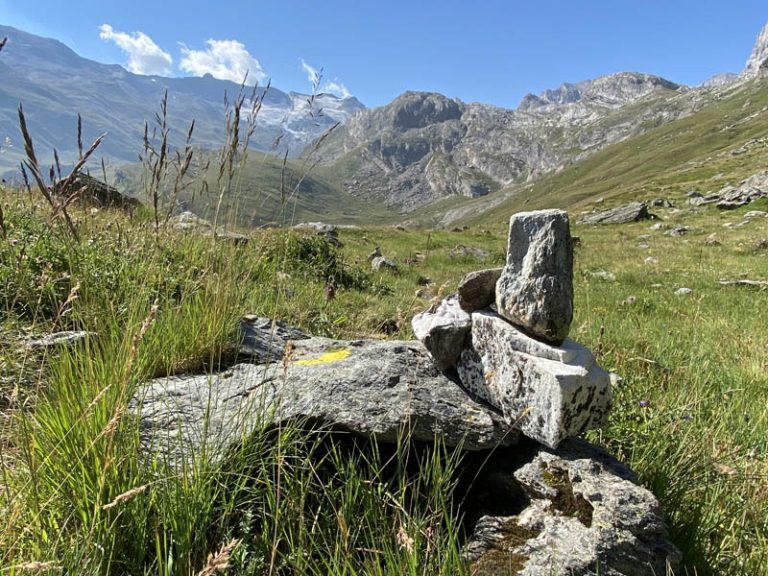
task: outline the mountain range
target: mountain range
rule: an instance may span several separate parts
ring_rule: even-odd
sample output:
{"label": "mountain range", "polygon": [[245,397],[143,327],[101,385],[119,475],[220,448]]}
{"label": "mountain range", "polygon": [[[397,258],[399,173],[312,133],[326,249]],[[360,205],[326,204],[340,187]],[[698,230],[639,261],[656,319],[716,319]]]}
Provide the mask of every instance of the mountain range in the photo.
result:
{"label": "mountain range", "polygon": [[[0,171],[16,168],[24,152],[19,134],[17,108],[21,102],[39,154],[49,162],[55,147],[63,163],[71,163],[77,156],[76,129],[78,112],[83,120],[83,137],[85,146],[103,132],[108,134],[99,150],[101,155],[116,163],[136,162],[142,147],[145,121],[152,125],[166,90],[168,94],[168,118],[171,145],[182,145],[190,122],[195,119],[194,143],[205,148],[218,148],[225,142],[224,101],[225,93],[232,103],[242,88],[234,82],[215,79],[211,76],[176,78],[132,74],[119,65],[105,65],[81,57],[57,40],[39,37],[7,26],[0,26],[0,38],[8,38],[0,57],[0,141],[10,137],[12,147],[4,147],[0,160]],[[331,94],[301,94],[268,87],[257,117],[257,127],[251,143],[253,148],[281,155],[287,150],[290,156],[297,156],[309,144],[338,122],[342,122],[363,106],[355,97],[339,98]],[[251,96],[252,89],[245,86],[244,95]]]}
{"label": "mountain range", "polygon": [[[278,196],[284,196],[282,169],[298,183],[306,213],[323,217],[323,207],[338,206],[340,220],[353,221],[364,216],[368,205],[378,219],[389,213],[393,219],[420,218],[447,225],[466,216],[468,210],[492,207],[546,176],[566,171],[606,148],[708,110],[755,79],[768,75],[768,24],[760,33],[742,74],[720,74],[698,87],[684,86],[657,76],[634,72],[619,73],[577,83],[567,83],[537,95],[528,94],[515,110],[477,103],[467,103],[435,93],[406,92],[384,107],[367,109],[355,98],[287,93],[270,87],[264,98],[253,143],[255,149],[297,157],[285,165],[262,157],[260,168],[251,167],[242,196],[259,196],[250,224],[272,220]],[[119,66],[102,65],[79,57],[62,43],[0,26],[0,36],[10,38],[0,57],[0,76],[7,80],[0,85],[0,136],[16,133],[16,107],[21,99],[37,144],[44,149],[57,148],[64,160],[76,157],[74,130],[77,111],[83,116],[86,140],[104,131],[110,132],[101,152],[114,162],[134,162],[140,150],[145,120],[151,122],[164,92],[168,90],[170,125],[182,127],[172,137],[172,145],[182,143],[186,124],[195,117],[197,145],[213,150],[223,142],[222,97],[240,90],[236,84],[211,78],[169,78],[133,75]],[[21,149],[4,147],[0,169],[18,165]],[[312,146],[312,173],[305,175],[309,145],[324,133],[321,146]],[[136,178],[125,181],[137,192]],[[328,128],[338,123],[342,124],[328,135]],[[321,196],[324,206],[313,206]]]}

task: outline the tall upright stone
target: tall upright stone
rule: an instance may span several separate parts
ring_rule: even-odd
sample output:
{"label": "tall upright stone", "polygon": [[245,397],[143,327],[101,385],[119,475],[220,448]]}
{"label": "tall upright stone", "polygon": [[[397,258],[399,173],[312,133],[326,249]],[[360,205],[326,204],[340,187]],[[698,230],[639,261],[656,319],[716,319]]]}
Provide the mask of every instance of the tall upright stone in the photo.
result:
{"label": "tall upright stone", "polygon": [[567,212],[552,209],[514,214],[510,219],[508,247],[506,264],[496,286],[496,304],[499,314],[532,336],[554,344],[561,344],[568,334],[573,315],[573,249]]}

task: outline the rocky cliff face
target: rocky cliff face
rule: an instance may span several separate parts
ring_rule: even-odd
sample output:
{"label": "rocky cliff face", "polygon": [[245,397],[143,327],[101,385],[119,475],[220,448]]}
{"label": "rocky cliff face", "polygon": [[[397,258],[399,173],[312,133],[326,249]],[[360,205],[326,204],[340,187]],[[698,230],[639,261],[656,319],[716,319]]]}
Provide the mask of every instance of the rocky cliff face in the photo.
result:
{"label": "rocky cliff face", "polygon": [[743,77],[752,78],[761,75],[768,74],[768,24],[766,24],[761,31],[757,39],[752,52],[746,63],[743,73]]}
{"label": "rocky cliff face", "polygon": [[358,112],[330,140],[321,153],[323,162],[341,175],[346,190],[359,196],[375,198],[406,212],[451,195],[474,197],[485,195],[512,183],[524,181],[578,159],[609,144],[681,116],[691,110],[694,99],[687,97],[689,90],[656,76],[633,73],[620,73],[574,84],[563,84],[560,88],[526,96],[516,111],[480,104],[466,103],[433,93],[407,92],[382,108]]}

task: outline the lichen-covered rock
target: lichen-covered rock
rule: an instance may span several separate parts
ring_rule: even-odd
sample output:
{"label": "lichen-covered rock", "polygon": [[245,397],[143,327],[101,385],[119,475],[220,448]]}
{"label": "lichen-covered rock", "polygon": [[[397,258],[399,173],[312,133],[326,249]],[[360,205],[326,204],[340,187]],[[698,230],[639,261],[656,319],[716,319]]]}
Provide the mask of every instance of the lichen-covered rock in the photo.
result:
{"label": "lichen-covered rock", "polygon": [[306,418],[316,423],[387,441],[394,441],[406,430],[413,439],[432,443],[439,436],[449,446],[459,445],[468,450],[482,450],[517,442],[518,433],[510,429],[495,411],[474,400],[457,384],[437,371],[423,346],[418,341],[342,341],[307,336],[283,325],[273,325],[269,320],[252,317],[245,322],[247,329],[243,353],[253,352],[255,364],[240,363],[219,374],[166,377],[141,385],[131,404],[132,410],[139,414],[141,443],[147,453],[165,455],[173,462],[178,462],[205,448],[215,461],[234,444],[242,441],[259,426]]}
{"label": "lichen-covered rock", "polygon": [[560,343],[567,336],[573,316],[573,250],[567,212],[560,210],[543,210],[516,214],[511,217],[506,264],[496,286],[496,306],[501,315],[533,335],[549,342]]}
{"label": "lichen-covered rock", "polygon": [[459,304],[463,310],[470,313],[474,311],[483,309],[488,307],[495,302],[495,292],[496,284],[502,272],[502,268],[489,269],[472,272],[466,275],[459,284],[457,290]]}
{"label": "lichen-covered rock", "polygon": [[414,316],[412,323],[413,332],[417,339],[421,341],[429,352],[437,368],[444,372],[454,367],[465,345],[471,326],[471,316],[460,307],[458,297],[454,295],[442,301],[435,307]]}
{"label": "lichen-covered rock", "polygon": [[[513,573],[522,576],[570,576],[574,574],[608,576],[654,576],[668,573],[667,568],[677,569],[681,556],[679,550],[669,541],[667,529],[659,503],[650,491],[636,484],[634,473],[600,449],[580,439],[566,442],[556,451],[542,449],[513,473],[514,479],[528,499],[527,505],[515,516],[484,516],[478,522],[465,552],[477,576]],[[505,571],[505,566],[514,565],[515,571]]]}
{"label": "lichen-covered rock", "polygon": [[611,406],[611,389],[609,374],[599,366],[589,350],[570,340],[566,340],[561,346],[552,346],[528,336],[491,311],[479,311],[472,314],[472,344],[461,353],[457,366],[458,375],[462,383],[469,391],[502,411],[506,422],[527,436],[550,447],[556,447],[563,439],[603,425]]}

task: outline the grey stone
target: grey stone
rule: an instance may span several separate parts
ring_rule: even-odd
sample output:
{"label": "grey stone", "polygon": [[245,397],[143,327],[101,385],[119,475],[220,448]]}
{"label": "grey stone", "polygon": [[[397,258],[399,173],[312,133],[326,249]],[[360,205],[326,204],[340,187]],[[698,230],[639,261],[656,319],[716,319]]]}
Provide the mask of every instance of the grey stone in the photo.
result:
{"label": "grey stone", "polygon": [[176,464],[189,459],[191,454],[205,449],[215,462],[231,447],[242,441],[258,427],[293,420],[310,419],[313,423],[393,442],[406,430],[416,440],[431,442],[438,436],[449,446],[461,445],[465,450],[484,450],[515,443],[519,437],[494,410],[470,398],[460,386],[437,371],[423,346],[418,341],[381,341],[375,340],[341,341],[302,335],[302,339],[292,340],[294,329],[265,319],[251,318],[246,339],[250,350],[262,350],[253,360],[275,358],[278,350],[284,351],[278,362],[240,363],[221,373],[210,375],[175,376],[153,380],[140,386],[129,407],[140,417],[140,440],[146,453],[164,456]]}
{"label": "grey stone", "polygon": [[140,206],[141,202],[137,199],[123,194],[113,187],[83,172],[80,172],[73,176],[71,181],[66,177],[58,181],[52,188],[52,193],[67,198],[76,193],[76,199],[86,204],[101,207],[111,207],[130,211]]}
{"label": "grey stone", "polygon": [[[249,238],[245,235],[239,233],[227,231],[220,229],[215,232],[215,236],[217,240],[232,242],[236,245],[243,245],[249,243]],[[207,236],[211,234],[205,233],[203,234]]]}
{"label": "grey stone", "polygon": [[187,230],[204,229],[209,230],[212,226],[209,221],[198,216],[190,211],[184,211],[170,218],[169,223],[173,228],[181,230]]}
{"label": "grey stone", "polygon": [[318,236],[322,236],[331,244],[336,247],[343,247],[343,243],[338,239],[338,228],[334,225],[321,222],[306,222],[295,225],[294,228],[301,229],[307,229],[314,230]]}
{"label": "grey stone", "polygon": [[677,571],[682,554],[669,540],[667,527],[659,503],[650,491],[637,485],[634,473],[599,448],[575,439],[566,443],[557,451],[542,449],[513,473],[514,479],[528,501],[518,514],[505,516],[489,514],[481,517],[465,550],[465,556],[471,563],[471,571],[478,576],[515,573],[520,576],[571,576],[575,574],[591,576],[656,576],[669,573],[668,568]]}
{"label": "grey stone", "polygon": [[700,206],[710,204],[715,204],[720,210],[732,210],[746,205],[758,199],[768,195],[768,172],[759,172],[740,182],[738,186],[727,185],[719,191],[704,195],[698,194],[694,195],[690,195],[689,203],[695,206]]}
{"label": "grey stone", "polygon": [[383,256],[379,256],[372,259],[371,264],[373,271],[381,271],[385,270],[396,271],[398,268],[396,263],[388,258]]}
{"label": "grey stone", "polygon": [[607,282],[616,282],[616,276],[614,273],[604,270],[596,270],[598,271],[592,271],[588,272],[588,276]]}
{"label": "grey stone", "polygon": [[616,208],[586,215],[577,221],[577,224],[585,224],[589,225],[598,224],[620,224],[634,222],[646,219],[650,219],[654,217],[649,213],[646,204],[639,202],[634,202]]}
{"label": "grey stone", "polygon": [[573,316],[573,250],[567,213],[561,210],[542,210],[515,214],[510,219],[509,237],[506,264],[496,286],[496,305],[500,314],[528,332],[549,342],[560,343],[567,336]]}
{"label": "grey stone", "polygon": [[488,307],[495,302],[495,292],[496,284],[502,272],[503,268],[495,268],[472,272],[465,276],[459,284],[457,289],[458,295],[458,301],[461,308],[467,312],[471,312]]}
{"label": "grey stone", "polygon": [[486,250],[475,247],[470,247],[460,244],[454,247],[449,253],[449,257],[454,258],[463,258],[481,260],[488,258],[491,254]]}
{"label": "grey stone", "polygon": [[665,234],[674,237],[680,237],[685,235],[693,229],[689,226],[679,225],[665,232]]}
{"label": "grey stone", "polygon": [[682,296],[690,295],[693,291],[692,289],[686,287],[682,287],[675,290],[675,295]]}
{"label": "grey stone", "polygon": [[491,310],[472,313],[472,345],[462,351],[457,367],[460,381],[472,393],[502,411],[505,421],[528,437],[554,448],[564,439],[601,425],[605,422],[611,406],[611,389],[609,375],[595,361],[593,353],[571,340],[565,340],[561,346],[553,346],[527,336]]}
{"label": "grey stone", "polygon": [[28,350],[53,348],[62,346],[67,347],[72,347],[83,342],[88,338],[97,335],[93,332],[83,331],[61,331],[43,336],[39,338],[28,340],[24,345]]}
{"label": "grey stone", "polygon": [[463,349],[471,328],[471,316],[459,306],[459,299],[455,295],[444,300],[438,305],[413,317],[412,322],[413,332],[417,339],[421,341],[429,352],[437,368],[444,372],[454,367]]}

